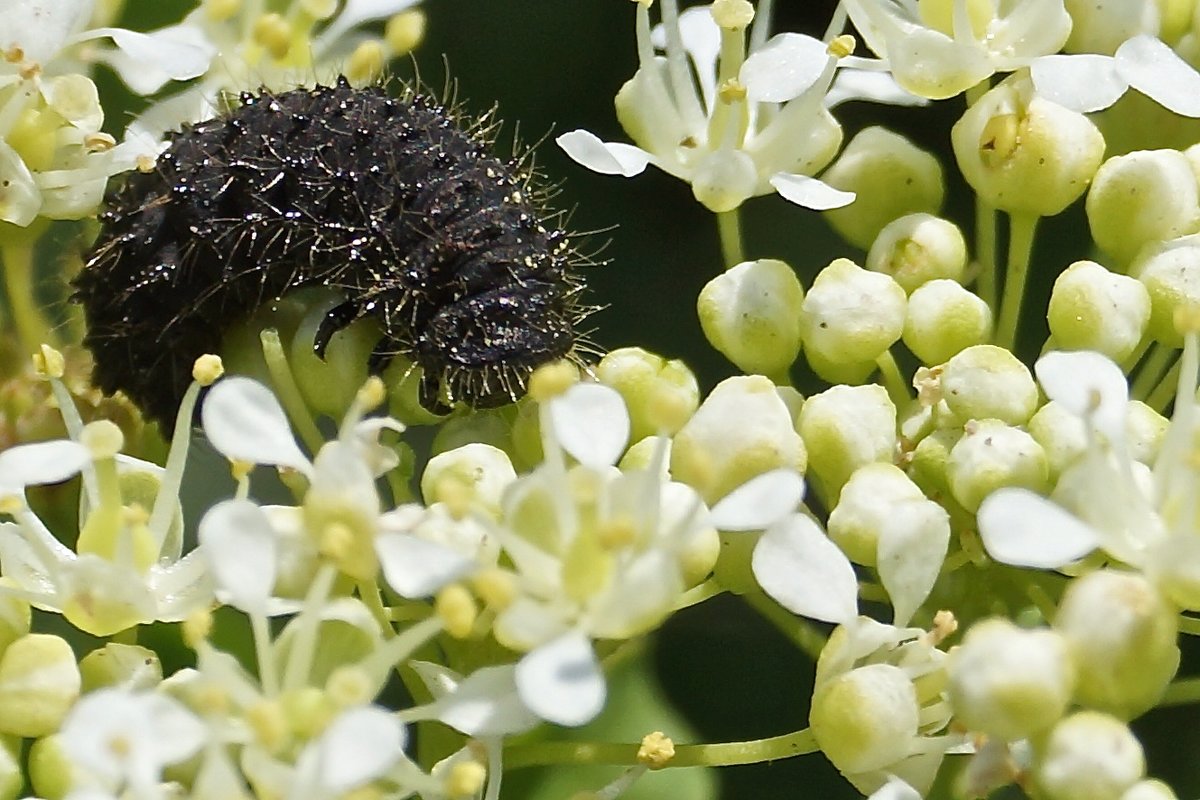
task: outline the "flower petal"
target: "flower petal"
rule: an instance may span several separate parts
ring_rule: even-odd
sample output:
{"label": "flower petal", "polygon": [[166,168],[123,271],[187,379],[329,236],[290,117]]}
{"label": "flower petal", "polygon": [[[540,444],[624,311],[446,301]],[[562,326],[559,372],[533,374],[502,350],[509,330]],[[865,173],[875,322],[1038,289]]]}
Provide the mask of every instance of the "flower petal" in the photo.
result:
{"label": "flower petal", "polygon": [[621,143],[605,143],[589,131],[578,129],[558,136],[555,141],[572,160],[593,171],[604,174],[632,177],[644,171],[651,158],[651,154],[633,145]]}
{"label": "flower petal", "polygon": [[577,383],[565,392],[549,401],[548,411],[558,441],[563,450],[586,466],[598,469],[613,466],[626,448],[630,431],[630,421],[623,399],[616,390],[598,383]]}
{"label": "flower petal", "polygon": [[84,26],[91,15],[95,0],[16,0],[4,3],[0,20],[0,50],[7,52],[18,46],[26,60],[44,65],[54,58],[65,45],[69,36]]}
{"label": "flower petal", "polygon": [[1115,55],[1116,67],[1120,75],[1129,85],[1148,96],[1169,110],[1187,117],[1200,117],[1200,74],[1158,38],[1148,35],[1140,35],[1126,41],[1118,49]]}
{"label": "flower petal", "polygon": [[514,664],[480,668],[463,680],[448,694],[435,701],[436,719],[465,734],[475,737],[505,736],[530,730],[539,723],[539,719],[522,702],[517,690]]}
{"label": "flower petal", "polygon": [[318,742],[320,784],[332,794],[338,794],[364,784],[380,776],[402,756],[405,739],[404,726],[390,713],[378,707],[361,707],[348,710],[337,717],[322,734]]}
{"label": "flower petal", "polygon": [[25,486],[52,484],[64,481],[81,471],[90,462],[90,455],[84,446],[70,440],[55,440],[14,446],[0,453],[0,495],[22,493]]}
{"label": "flower petal", "polygon": [[472,561],[452,549],[414,535],[402,533],[383,533],[376,538],[375,546],[386,581],[402,597],[412,599],[430,596],[446,584],[466,574],[475,565]]}
{"label": "flower petal", "polygon": [[885,521],[879,535],[877,555],[880,580],[891,599],[894,610],[893,625],[904,626],[928,596],[937,579],[947,552],[951,532],[948,514],[939,504],[927,500],[896,503],[891,514]]}
{"label": "flower petal", "polygon": [[1054,503],[1027,489],[1009,487],[997,490],[985,499],[978,510],[977,523],[984,546],[991,557],[1002,563],[1018,566],[1054,569],[1079,560],[1098,546],[1100,537],[1095,530]]}
{"label": "flower petal", "polygon": [[200,29],[187,25],[176,25],[145,33],[118,28],[100,28],[88,31],[85,38],[111,37],[120,52],[107,60],[128,86],[139,94],[150,94],[158,90],[169,80],[188,80],[206,73],[217,51]]}
{"label": "flower petal", "polygon": [[753,102],[783,103],[800,96],[817,81],[829,62],[830,57],[827,46],[819,40],[807,35],[791,33],[782,33],[773,37],[746,59],[739,72],[740,82],[746,87],[748,99]]}
{"label": "flower petal", "polygon": [[752,556],[752,570],[760,585],[767,594],[793,613],[828,622],[845,623],[857,617],[857,579],[849,560],[811,518],[800,514],[793,514],[767,530],[757,543]]}
{"label": "flower petal", "polygon": [[[922,106],[929,105],[929,100],[909,92],[900,86],[889,72],[872,69],[843,68],[849,66],[846,62],[854,57],[844,59],[824,102],[827,108],[833,108],[842,103],[857,100],[901,106]],[[863,59],[854,59],[866,63],[879,63]]]}
{"label": "flower petal", "polygon": [[266,513],[257,505],[247,500],[234,499],[218,503],[207,512],[199,523],[198,532],[201,549],[209,565],[222,602],[251,614],[264,614],[275,583],[277,560],[277,539]]}
{"label": "flower petal", "polygon": [[248,378],[234,376],[222,380],[210,390],[203,403],[201,415],[203,428],[214,448],[228,459],[260,464],[291,467],[307,474],[311,472],[310,463],[296,444],[283,409],[270,390],[261,384]]}
{"label": "flower petal", "polygon": [[589,640],[582,632],[570,631],[525,655],[516,665],[515,678],[518,691],[526,706],[544,720],[565,726],[579,726],[593,719],[603,707],[606,695],[605,680]]}
{"label": "flower petal", "polygon": [[836,189],[815,178],[799,174],[777,173],[770,178],[769,182],[784,199],[803,207],[819,211],[843,207],[853,202],[855,198],[855,193]]}
{"label": "flower petal", "polygon": [[1109,107],[1121,97],[1129,86],[1119,73],[1116,62],[1112,57],[1098,54],[1080,54],[1076,55],[1049,55],[1037,59],[1031,63],[1031,76],[1037,93],[1044,98],[1063,107],[1082,113],[1094,112]]}
{"label": "flower petal", "polygon": [[794,511],[803,499],[805,488],[803,476],[797,471],[789,469],[777,469],[756,476],[733,490],[716,504],[712,510],[709,522],[719,530],[734,531],[763,530]]}
{"label": "flower petal", "polygon": [[1124,440],[1128,403],[1128,386],[1126,377],[1120,367],[1106,356],[1090,351],[1052,351],[1041,357],[1035,364],[1035,371],[1039,381],[1048,398],[1060,404],[1068,411],[1093,425],[1113,443]]}

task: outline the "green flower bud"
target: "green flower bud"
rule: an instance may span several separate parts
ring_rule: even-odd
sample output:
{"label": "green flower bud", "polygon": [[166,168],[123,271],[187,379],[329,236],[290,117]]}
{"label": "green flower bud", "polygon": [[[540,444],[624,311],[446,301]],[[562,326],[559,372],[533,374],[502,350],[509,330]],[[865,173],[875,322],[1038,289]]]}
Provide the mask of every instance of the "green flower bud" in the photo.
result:
{"label": "green flower bud", "polygon": [[603,357],[595,369],[596,375],[601,382],[617,390],[624,399],[630,415],[632,442],[661,432],[672,436],[699,405],[699,387],[694,374],[682,360],[669,360],[638,347],[626,347],[611,351]]}
{"label": "green flower bud", "polygon": [[1129,453],[1132,458],[1144,464],[1153,465],[1156,459],[1162,442],[1170,425],[1169,420],[1142,401],[1129,402],[1126,430]]}
{"label": "green flower bud", "polygon": [[513,415],[510,407],[501,409],[479,410],[466,415],[450,417],[438,426],[432,445],[432,452],[436,454],[448,452],[468,444],[480,443],[489,445],[510,454],[513,447],[512,438]]}
{"label": "green flower bud", "polygon": [[472,443],[434,456],[428,463],[421,479],[421,491],[426,506],[443,501],[455,507],[465,503],[477,508],[498,519],[501,512],[501,497],[507,486],[516,480],[516,472],[507,454],[498,448],[483,443]]}
{"label": "green flower bud", "polygon": [[326,292],[321,301],[311,304],[290,341],[288,357],[296,383],[308,406],[315,411],[335,419],[340,419],[354,400],[357,390],[367,381],[369,356],[379,341],[380,330],[378,321],[370,315],[361,318],[334,333],[327,346],[323,358],[316,355],[313,349],[314,340],[329,311],[345,300],[339,294]]}
{"label": "green flower bud", "polygon": [[28,634],[13,642],[0,657],[0,733],[26,737],[41,737],[57,731],[63,719],[81,692],[81,677],[73,652],[65,640],[60,637],[46,634]]}
{"label": "green flower bud", "polygon": [[1086,201],[1087,214],[1094,241],[1121,264],[1129,264],[1145,245],[1176,238],[1200,230],[1200,201],[1196,179],[1186,155],[1174,150],[1135,151],[1109,159],[1097,171]]}
{"label": "green flower bud", "polygon": [[1065,0],[1064,5],[1071,17],[1073,25],[1064,50],[1070,53],[1096,53],[1112,55],[1123,42],[1142,33],[1157,34],[1159,30],[1160,14],[1159,3],[1142,0],[1117,0],[1113,2],[1098,3],[1087,0]]}
{"label": "green flower bud", "polygon": [[1200,234],[1194,234],[1147,246],[1141,253],[1131,267],[1131,273],[1141,281],[1149,293],[1151,308],[1148,332],[1155,340],[1171,348],[1181,348],[1183,340],[1175,324],[1175,313],[1178,308],[1200,304]]}
{"label": "green flower bud", "polygon": [[1103,138],[1094,124],[1084,115],[1064,108],[1037,95],[1028,76],[1017,74],[994,87],[970,107],[953,127],[951,136],[957,162],[967,182],[983,200],[1000,209],[1012,213],[1052,216],[1062,211],[1083,193],[1100,164],[1105,146]]}
{"label": "green flower bud", "polygon": [[887,223],[906,215],[921,212],[935,214],[940,210],[944,195],[944,180],[941,164],[935,156],[919,148],[906,138],[881,127],[873,126],[862,130],[846,146],[836,161],[822,176],[822,180],[835,188],[856,193],[857,199],[848,206],[823,212],[828,222],[850,244],[866,251]]}
{"label": "green flower bud", "polygon": [[1150,297],[1145,287],[1137,279],[1110,272],[1095,262],[1079,261],[1074,263],[1056,279],[1049,303],[1047,318],[1056,346],[1069,350],[1096,350],[1119,362],[1133,354],[1144,335],[1150,316]]}
{"label": "green flower bud", "polygon": [[874,462],[891,462],[896,446],[896,409],[883,387],[876,384],[859,386],[835,386],[806,400],[797,423],[811,458],[810,469],[823,486],[827,500],[832,503],[852,474],[861,466]]}
{"label": "green flower bud", "polygon": [[962,280],[967,261],[966,243],[961,230],[954,223],[927,213],[917,213],[900,217],[887,224],[872,243],[866,262],[866,269],[890,274],[909,294],[922,285],[936,279]]}
{"label": "green flower bud", "polygon": [[957,720],[969,730],[984,733],[1009,741],[1025,738],[1050,727],[1064,714],[1071,699],[1074,682],[1074,669],[1065,639],[1049,629],[1026,630],[1001,617],[978,622],[967,633],[961,646],[951,651],[948,669],[950,677],[949,694]]}
{"label": "green flower bud", "polygon": [[760,376],[741,376],[727,379],[716,386],[675,437],[671,451],[671,473],[676,479],[694,487],[710,505],[738,486],[757,475],[779,467],[788,467],[803,472],[808,464],[805,443],[793,427],[791,414],[770,380]]}
{"label": "green flower bud", "polygon": [[864,465],[855,471],[843,487],[836,505],[829,515],[827,526],[828,535],[852,561],[867,566],[876,566],[877,546],[880,533],[898,503],[910,501],[918,501],[926,499],[919,487],[901,470],[890,463],[877,462]]}
{"label": "green flower bud", "polygon": [[917,288],[909,297],[903,335],[904,344],[927,365],[931,366],[943,363],[965,348],[985,342],[990,338],[993,321],[991,309],[983,300],[953,280],[940,279],[931,281]]}
{"label": "green flower bud", "polygon": [[650,468],[659,448],[666,447],[666,463],[662,464],[663,474],[664,479],[668,477],[667,471],[669,467],[671,440],[656,436],[647,436],[629,447],[618,463],[618,467],[623,471],[636,470],[646,470]]}
{"label": "green flower bud", "polygon": [[1145,762],[1141,745],[1125,724],[1107,715],[1094,711],[1081,711],[1059,722],[1037,750],[1033,776],[1048,800],[1117,800],[1145,774]]}
{"label": "green flower bud", "polygon": [[950,451],[947,462],[947,474],[952,495],[968,511],[975,512],[985,497],[996,489],[1006,486],[1021,486],[1036,491],[1044,491],[1048,486],[1048,468],[1045,454],[1035,440],[1026,432],[996,419],[972,420],[965,426],[963,435]]}
{"label": "green flower bud", "polygon": [[63,800],[74,787],[72,777],[73,769],[71,760],[64,752],[58,735],[54,734],[34,741],[29,751],[27,762],[30,782],[37,796],[46,800]]}
{"label": "green flower bud", "polygon": [[151,689],[163,680],[162,666],[158,656],[155,652],[144,647],[110,642],[103,647],[92,651],[79,662],[83,693],[110,686],[120,686],[132,689]]}
{"label": "green flower bud", "polygon": [[708,528],[690,536],[682,546],[679,556],[684,586],[689,587],[696,586],[707,578],[713,571],[721,554],[721,536],[715,528]]}
{"label": "green flower bud", "polygon": [[21,742],[19,738],[6,736],[0,738],[0,800],[15,800],[22,795],[24,780],[20,762]]}
{"label": "green flower bud", "polygon": [[1054,482],[1087,449],[1088,441],[1086,425],[1078,416],[1053,400],[1043,405],[1031,418],[1026,429],[1042,448],[1046,456],[1050,479]]}
{"label": "green flower bud", "polygon": [[[31,608],[28,602],[6,593],[0,593],[0,655],[13,641],[30,632],[31,622]],[[0,586],[14,587],[15,585],[11,578],[0,577]]]}
{"label": "green flower bud", "polygon": [[961,429],[946,428],[937,430],[921,439],[909,457],[908,472],[926,496],[944,503],[952,503],[948,473],[949,455],[956,443],[961,439],[963,434]]}
{"label": "green flower bud", "polygon": [[1011,425],[1021,425],[1029,420],[1038,405],[1038,388],[1028,368],[1008,350],[994,345],[976,345],[959,352],[946,363],[940,379],[943,396],[950,410],[962,419],[996,419]]}
{"label": "green flower bud", "polygon": [[1120,800],[1178,800],[1177,796],[1169,786],[1161,781],[1152,779],[1138,781],[1121,795]]}
{"label": "green flower bud", "polygon": [[798,278],[786,262],[770,259],[739,263],[709,282],[702,290],[698,299],[698,315],[705,335],[713,346],[745,373],[765,375],[774,378],[784,377],[800,350],[800,308],[804,294]]}
{"label": "green flower bud", "polygon": [[1178,668],[1180,655],[1177,644],[1178,622],[1176,613],[1147,579],[1138,574],[1111,570],[1102,570],[1082,576],[1070,584],[1059,605],[1053,626],[1070,642],[1078,676],[1076,699],[1081,704],[1109,712],[1123,719],[1132,719],[1149,709],[1157,702]]}
{"label": "green flower bud", "polygon": [[907,299],[903,289],[888,275],[864,270],[847,259],[837,259],[819,273],[801,306],[801,333],[810,362],[819,375],[829,380],[835,379],[823,373],[819,366],[824,363],[860,363],[873,362],[900,338],[904,325]]}
{"label": "green flower bud", "polygon": [[873,664],[851,670],[820,685],[814,693],[809,720],[812,733],[818,745],[835,767],[845,774],[858,773],[885,768],[902,760],[910,754],[910,748],[918,732],[919,703],[913,682],[903,670],[889,664]]}

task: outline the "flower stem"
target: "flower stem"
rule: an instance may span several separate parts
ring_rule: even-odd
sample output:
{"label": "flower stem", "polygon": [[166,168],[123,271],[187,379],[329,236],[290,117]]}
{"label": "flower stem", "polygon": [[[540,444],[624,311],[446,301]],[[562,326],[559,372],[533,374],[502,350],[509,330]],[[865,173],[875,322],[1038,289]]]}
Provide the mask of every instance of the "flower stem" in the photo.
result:
{"label": "flower stem", "polygon": [[1163,696],[1158,703],[1158,707],[1176,706],[1200,702],[1200,677],[1192,677],[1173,682],[1168,686]]}
{"label": "flower stem", "polygon": [[740,263],[745,260],[741,237],[740,222],[740,208],[736,208],[729,211],[717,213],[718,232],[721,243],[723,258],[727,269]]}
{"label": "flower stem", "polygon": [[[731,766],[766,762],[817,752],[817,745],[809,729],[805,728],[779,736],[762,739],[723,743],[690,745],[676,745],[674,756],[665,767]],[[504,763],[507,769],[556,764],[589,765],[599,764],[616,765],[637,765],[638,744],[571,742],[535,742],[509,745],[504,752]]]}
{"label": "flower stem", "polygon": [[1180,633],[1191,635],[1200,635],[1200,618],[1184,615],[1179,615],[1179,629]]}
{"label": "flower stem", "polygon": [[886,350],[875,360],[880,372],[886,389],[890,398],[897,408],[905,408],[912,398],[907,381],[896,362],[890,350]]}
{"label": "flower stem", "polygon": [[1011,350],[1015,342],[1030,263],[1033,244],[1039,217],[1031,214],[1012,214],[1010,218],[1009,245],[1003,297],[1000,302],[1000,315],[995,340],[997,344]]}
{"label": "flower stem", "polygon": [[1146,404],[1156,411],[1161,414],[1168,405],[1175,397],[1179,388],[1178,383],[1182,362],[1178,359],[1164,374],[1155,388],[1151,390],[1145,400]]}
{"label": "flower stem", "polygon": [[750,591],[741,596],[747,603],[772,624],[795,645],[815,662],[819,657],[826,642],[826,637],[804,619],[795,616],[761,592]]}
{"label": "flower stem", "polygon": [[260,334],[260,340],[265,361],[276,394],[297,432],[311,453],[315,454],[325,441],[308,411],[299,389],[292,374],[277,331],[273,329],[265,329]]}
{"label": "flower stem", "polygon": [[51,327],[42,313],[41,308],[35,297],[33,281],[34,255],[32,243],[6,243],[0,250],[2,256],[5,286],[9,306],[22,348],[27,353],[37,352],[42,343],[52,343]]}
{"label": "flower stem", "polygon": [[1138,400],[1145,400],[1150,394],[1162,381],[1175,354],[1175,350],[1156,342],[1150,348],[1148,354],[1139,368],[1130,388],[1130,398]]}

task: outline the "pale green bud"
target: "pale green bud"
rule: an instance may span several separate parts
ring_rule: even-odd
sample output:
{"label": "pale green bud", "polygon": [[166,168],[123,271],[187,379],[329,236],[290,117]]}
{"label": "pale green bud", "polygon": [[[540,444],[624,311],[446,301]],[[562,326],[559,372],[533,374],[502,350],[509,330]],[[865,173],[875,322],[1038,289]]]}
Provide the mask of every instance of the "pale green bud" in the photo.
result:
{"label": "pale green bud", "polygon": [[996,489],[1007,486],[1018,486],[1041,492],[1048,487],[1048,468],[1045,453],[1035,440],[1025,431],[994,419],[972,420],[965,425],[963,435],[950,451],[947,462],[947,474],[951,491],[955,499],[968,511],[975,512],[985,497]]}
{"label": "pale green bud", "polygon": [[63,750],[58,733],[34,741],[28,753],[28,767],[30,783],[37,796],[46,800],[63,800],[71,791],[74,785],[72,775],[74,771],[71,760]]}
{"label": "pale green bud", "polygon": [[803,472],[808,464],[805,444],[793,426],[791,414],[770,380],[760,376],[738,376],[726,380],[717,385],[674,438],[671,453],[671,473],[676,479],[694,487],[710,505],[733,489],[757,475],[779,467],[787,467]]}
{"label": "pale green bud", "polygon": [[666,458],[661,467],[664,479],[668,479],[671,440],[658,436],[648,436],[636,442],[628,448],[617,465],[622,471],[637,470],[647,470],[652,466],[657,453],[660,448],[665,448]]}
{"label": "pale green bud", "polygon": [[1170,420],[1143,402],[1134,400],[1129,403],[1126,428],[1127,439],[1126,444],[1133,459],[1144,464],[1153,465],[1158,454],[1160,447],[1170,425]]}
{"label": "pale green bud", "polygon": [[903,670],[889,664],[873,664],[854,669],[831,679],[814,692],[809,718],[812,735],[828,759],[845,775],[886,768],[909,756],[918,731],[919,703],[913,682]]}
{"label": "pale green bud", "polygon": [[1008,350],[994,345],[981,344],[967,348],[955,355],[945,364],[941,377],[941,386],[944,399],[951,411],[964,420],[977,419],[996,419],[1011,425],[1021,425],[1028,421],[1037,407],[1039,395],[1037,386],[1028,368]]}
{"label": "pale green bud", "polygon": [[804,294],[801,284],[792,269],[784,262],[772,259],[742,262],[710,281],[700,292],[697,305],[701,326],[710,343],[745,373],[765,375],[774,378],[785,375],[800,351],[800,309]]}
{"label": "pale green bud", "polygon": [[501,511],[501,497],[506,488],[516,480],[516,473],[507,453],[488,444],[472,443],[435,456],[429,461],[421,478],[421,491],[426,506],[443,501],[454,507],[464,503],[482,510],[494,518],[499,518]]}
{"label": "pale green bud", "polygon": [[22,772],[20,759],[21,747],[20,738],[5,736],[0,738],[0,800],[15,800],[22,795],[22,789],[24,785],[24,776]]}
{"label": "pale green bud", "polygon": [[1176,309],[1200,304],[1200,234],[1194,234],[1147,246],[1131,266],[1131,273],[1141,281],[1149,293],[1151,309],[1148,333],[1157,341],[1171,348],[1181,348],[1183,340],[1175,324]]}
{"label": "pale green bud", "polygon": [[293,375],[307,405],[316,412],[339,420],[353,402],[358,389],[367,381],[369,356],[379,341],[380,333],[379,322],[372,316],[363,317],[336,331],[328,342],[323,358],[316,355],[313,349],[314,340],[329,311],[344,301],[340,294],[324,291],[301,320],[295,334],[291,339],[288,356]]}
{"label": "pale green bud", "polygon": [[513,425],[511,409],[500,409],[478,410],[470,414],[451,417],[438,426],[432,445],[431,451],[435,454],[448,452],[468,444],[477,443],[487,444],[507,452],[512,449],[512,429]]}
{"label": "pale green bud", "polygon": [[966,181],[985,202],[1010,213],[1050,216],[1062,211],[1083,193],[1101,163],[1105,145],[1099,130],[1085,115],[1067,109],[1037,95],[1028,76],[1017,74],[994,87],[970,107],[953,127],[951,136],[957,162]]}
{"label": "pale green bud", "polygon": [[814,357],[830,362],[871,363],[900,338],[904,325],[907,300],[904,290],[888,275],[865,270],[847,259],[837,259],[818,274],[802,304],[801,333],[811,363],[817,373],[828,380],[833,380],[834,376],[826,376],[814,361]]}
{"label": "pale green bud", "polygon": [[855,471],[864,465],[874,462],[891,462],[896,448],[897,412],[885,389],[877,384],[858,386],[835,386],[806,400],[799,417],[799,430],[810,455],[810,470],[825,486],[827,498],[832,502]]}
{"label": "pale green bud", "polygon": [[1096,711],[1080,711],[1058,723],[1038,749],[1034,769],[1034,778],[1049,800],[1117,800],[1145,774],[1145,763],[1142,747],[1128,727],[1117,719]]}
{"label": "pale green bud", "polygon": [[830,512],[827,524],[828,535],[853,562],[868,566],[876,566],[878,537],[899,503],[924,500],[924,495],[919,488],[902,470],[890,463],[876,462],[862,466],[853,473],[843,487],[834,509]]}
{"label": "pale green bud", "polygon": [[626,347],[611,351],[603,357],[595,369],[597,378],[603,383],[617,390],[625,401],[631,420],[631,440],[635,441],[659,433],[673,435],[699,405],[700,391],[694,374],[683,361],[667,359],[638,347]]}
{"label": "pale green bud", "polygon": [[940,365],[965,348],[985,342],[990,338],[993,319],[990,307],[980,298],[953,280],[941,279],[928,282],[916,289],[909,297],[903,335],[904,344],[927,365]]}
{"label": "pale green bud", "polygon": [[1137,35],[1145,33],[1155,35],[1159,34],[1160,11],[1157,3],[1144,0],[1107,0],[1101,3],[1093,0],[1065,0],[1064,5],[1072,20],[1071,33],[1063,50],[1070,53],[1096,53],[1112,55],[1121,44]]}
{"label": "pale green bud", "polygon": [[1133,354],[1145,333],[1151,310],[1149,294],[1143,284],[1131,277],[1110,272],[1095,262],[1078,260],[1056,278],[1049,302],[1047,317],[1055,344],[1061,349],[1098,351],[1119,362]]}
{"label": "pale green bud", "polygon": [[1070,643],[1078,675],[1076,699],[1081,704],[1106,711],[1124,719],[1132,719],[1149,709],[1157,702],[1178,668],[1180,653],[1177,645],[1178,625],[1177,615],[1153,584],[1139,574],[1103,569],[1078,578],[1069,585],[1060,603],[1053,625]]}
{"label": "pale green bud", "polygon": [[60,637],[46,634],[28,634],[13,642],[0,657],[0,732],[23,737],[41,737],[57,731],[63,719],[81,692],[81,677],[73,652],[65,640]]}
{"label": "pale green bud", "polygon": [[1120,800],[1178,800],[1177,796],[1169,786],[1161,781],[1153,779],[1145,779],[1137,782],[1121,795]]}
{"label": "pale green bud", "polygon": [[1200,199],[1195,175],[1186,156],[1175,150],[1134,151],[1108,159],[1097,171],[1086,201],[1087,216],[1094,241],[1121,264],[1129,264],[1145,245],[1196,232],[1200,226]]}
{"label": "pale green bud", "polygon": [[722,148],[708,154],[697,166],[691,180],[692,190],[696,199],[710,210],[717,213],[732,211],[755,194],[758,183],[758,175],[753,159],[740,149]]}
{"label": "pale green bud", "polygon": [[910,475],[926,495],[943,503],[951,502],[948,469],[949,455],[955,445],[962,437],[962,430],[948,428],[937,430],[923,438],[909,456],[908,471]]}
{"label": "pale green bud", "polygon": [[863,130],[850,141],[836,161],[822,176],[822,180],[838,189],[855,192],[856,200],[848,206],[823,212],[832,227],[849,243],[866,251],[889,222],[909,214],[924,212],[936,214],[940,210],[944,195],[944,181],[941,164],[935,156],[919,148],[906,138],[881,127],[873,126]]}
{"label": "pale green bud", "polygon": [[[722,547],[720,533],[714,528],[707,528],[699,532],[692,534],[681,547],[679,557],[684,586],[691,587],[699,584],[711,574],[721,554]],[[748,540],[752,537],[744,537]]]}
{"label": "pale green bud", "polygon": [[872,243],[866,261],[866,269],[890,274],[906,292],[911,293],[923,284],[936,279],[962,280],[967,261],[966,243],[960,228],[950,221],[924,212],[900,217],[887,224]]}
{"label": "pale green bud", "polygon": [[[28,602],[4,592],[0,594],[0,654],[14,641],[31,631],[31,608]],[[12,579],[0,576],[0,586],[14,586]]]}
{"label": "pale green bud", "polygon": [[1025,630],[1002,618],[991,618],[971,626],[960,646],[951,651],[949,663],[949,695],[957,721],[971,731],[984,733],[1009,741],[1026,738],[1053,725],[1065,712],[1071,699],[1074,685],[1074,669],[1065,639],[1049,629]]}
{"label": "pale green bud", "polygon": [[86,693],[101,688],[115,686],[132,689],[152,689],[163,680],[162,666],[158,656],[155,652],[144,647],[110,642],[103,647],[90,652],[79,662],[82,684],[82,691]]}
{"label": "pale green bud", "polygon": [[1040,407],[1030,420],[1026,429],[1042,448],[1046,456],[1050,477],[1053,482],[1087,449],[1088,438],[1086,425],[1078,416],[1053,400]]}

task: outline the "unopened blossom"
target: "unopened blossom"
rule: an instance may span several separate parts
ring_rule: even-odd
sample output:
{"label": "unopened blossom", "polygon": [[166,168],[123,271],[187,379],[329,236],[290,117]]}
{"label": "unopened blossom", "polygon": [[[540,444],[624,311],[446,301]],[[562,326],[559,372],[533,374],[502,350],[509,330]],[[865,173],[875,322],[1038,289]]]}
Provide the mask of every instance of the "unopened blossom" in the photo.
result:
{"label": "unopened blossom", "polygon": [[1034,768],[1034,777],[1038,786],[1049,800],[1118,800],[1145,774],[1145,759],[1141,745],[1130,730],[1118,720],[1096,711],[1079,711],[1058,723],[1038,748]]}
{"label": "unopened blossom", "polygon": [[865,264],[866,269],[890,274],[910,296],[917,289],[929,281],[945,279],[961,282],[967,265],[966,242],[958,226],[946,219],[922,212],[910,214],[895,219],[884,227],[871,244]]}
{"label": "unopened blossom", "polygon": [[930,366],[941,364],[968,347],[984,343],[990,339],[993,323],[992,309],[981,298],[955,281],[948,279],[937,279],[924,284],[909,294],[902,341],[921,361]]}
{"label": "unopened blossom", "polygon": [[1122,361],[1134,353],[1146,331],[1151,312],[1150,295],[1144,284],[1132,277],[1111,272],[1095,262],[1079,261],[1072,264],[1056,279],[1047,309],[1047,318],[1055,343],[1064,349],[1091,350],[1102,353],[1116,361]]}
{"label": "unopened blossom", "polygon": [[800,318],[803,289],[792,268],[784,262],[772,258],[737,264],[712,280],[701,291],[696,304],[701,326],[710,343],[744,372],[772,377],[784,376],[799,353],[801,345]]}

